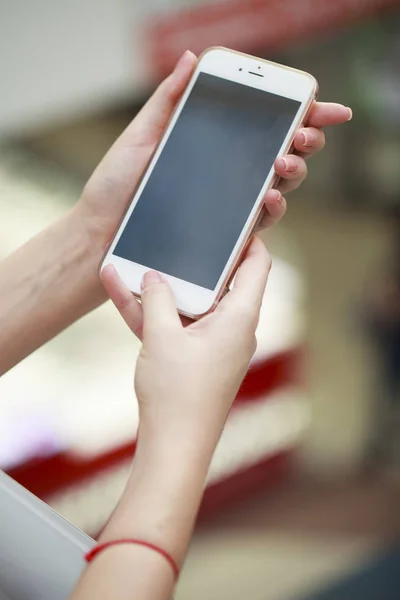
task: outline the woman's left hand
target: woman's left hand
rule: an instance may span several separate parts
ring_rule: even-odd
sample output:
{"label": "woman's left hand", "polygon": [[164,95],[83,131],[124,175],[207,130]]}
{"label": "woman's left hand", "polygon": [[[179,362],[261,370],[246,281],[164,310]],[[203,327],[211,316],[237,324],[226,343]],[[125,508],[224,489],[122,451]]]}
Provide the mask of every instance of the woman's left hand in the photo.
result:
{"label": "woman's left hand", "polygon": [[315,102],[304,126],[297,131],[293,146],[296,153],[288,155],[275,161],[275,170],[280,179],[277,189],[269,190],[265,197],[265,215],[260,225],[260,229],[266,228],[276,224],[284,215],[286,211],[286,201],[284,195],[299,188],[308,175],[307,160],[325,148],[325,135],[322,128],[343,123],[352,119],[352,110],[339,104]]}
{"label": "woman's left hand", "polygon": [[[93,246],[99,249],[99,261],[105,247],[109,243],[155,149],[161,138],[171,116],[197,64],[197,57],[188,50],[181,58],[174,70],[161,84],[102,160],[86,184],[75,210],[78,226],[88,231]],[[324,148],[325,138],[322,128],[343,123],[351,119],[352,114],[350,109],[340,104],[315,102],[304,126],[297,132],[294,142],[295,155],[290,155],[276,161],[275,170],[281,179],[277,190],[270,190],[265,197],[266,216],[262,223],[263,227],[271,226],[281,219],[286,209],[286,203],[283,195],[299,187],[307,176],[306,160]]]}

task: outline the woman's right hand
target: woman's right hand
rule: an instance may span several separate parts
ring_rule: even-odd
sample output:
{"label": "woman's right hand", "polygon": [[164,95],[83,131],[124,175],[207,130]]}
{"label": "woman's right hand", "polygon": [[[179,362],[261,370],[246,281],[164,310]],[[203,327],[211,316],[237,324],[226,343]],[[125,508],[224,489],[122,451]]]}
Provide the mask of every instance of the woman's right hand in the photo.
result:
{"label": "woman's right hand", "polygon": [[[165,432],[167,444],[171,439],[177,440],[177,436],[193,448],[198,448],[197,440],[209,461],[221,434],[228,414],[256,348],[255,334],[264,292],[271,263],[269,256],[263,244],[258,238],[254,238],[237,273],[233,288],[223,299],[213,313],[184,328],[181,323],[169,285],[154,271],[146,273],[143,279],[142,301],[143,319],[143,346],[138,359],[135,378],[135,385],[140,411],[140,436],[160,439]],[[113,266],[107,266],[102,273],[103,283],[111,299],[132,331],[136,332],[136,300],[120,279]]]}
{"label": "woman's right hand", "polygon": [[[182,567],[201,500],[210,462],[230,409],[255,349],[255,332],[271,262],[261,240],[254,238],[236,276],[233,289],[222,300],[214,312],[185,328],[181,323],[170,288],[156,272],[149,272],[144,276],[142,297],[143,319],[143,347],[138,360],[135,381],[140,410],[140,428],[135,457],[125,490],[110,520],[102,532],[99,543],[108,545],[85,571],[72,596],[73,600],[142,598],[148,600],[166,600],[171,597],[175,583],[174,570],[166,556],[171,557],[178,569]],[[134,330],[136,300],[120,279],[111,265],[102,271],[103,282],[112,300],[129,326]],[[143,540],[147,547],[132,541]]]}

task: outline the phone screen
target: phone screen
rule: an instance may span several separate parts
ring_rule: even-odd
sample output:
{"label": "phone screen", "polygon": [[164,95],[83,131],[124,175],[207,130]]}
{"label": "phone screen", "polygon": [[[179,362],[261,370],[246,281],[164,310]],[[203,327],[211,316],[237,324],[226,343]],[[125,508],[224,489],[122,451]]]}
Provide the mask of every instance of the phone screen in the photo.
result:
{"label": "phone screen", "polygon": [[211,290],[215,288],[269,173],[285,138],[300,107],[300,102],[204,73],[200,73],[114,250],[115,255],[153,269]]}

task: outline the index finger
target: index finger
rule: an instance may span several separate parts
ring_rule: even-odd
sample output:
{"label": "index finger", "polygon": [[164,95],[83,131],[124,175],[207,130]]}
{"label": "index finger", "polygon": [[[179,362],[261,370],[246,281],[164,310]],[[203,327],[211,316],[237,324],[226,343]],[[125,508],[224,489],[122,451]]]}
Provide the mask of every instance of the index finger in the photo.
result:
{"label": "index finger", "polygon": [[259,311],[261,307],[267,281],[271,266],[271,260],[269,254],[262,241],[256,235],[252,240],[249,246],[244,259],[236,274],[233,289],[222,300],[216,310],[232,310],[234,313],[237,308],[251,317],[258,318]]}
{"label": "index finger", "polygon": [[352,111],[350,108],[340,104],[335,103],[315,102],[308,117],[307,121],[305,124],[306,127],[312,127],[321,128],[327,126],[335,125],[344,123],[352,119]]}

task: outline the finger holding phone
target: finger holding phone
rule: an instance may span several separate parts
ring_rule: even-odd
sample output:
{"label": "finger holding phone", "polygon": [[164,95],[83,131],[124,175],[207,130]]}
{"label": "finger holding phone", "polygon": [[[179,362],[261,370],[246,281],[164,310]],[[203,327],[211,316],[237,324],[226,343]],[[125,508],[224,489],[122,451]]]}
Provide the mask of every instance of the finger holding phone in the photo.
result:
{"label": "finger holding phone", "polygon": [[[140,412],[140,425],[135,458],[126,488],[118,505],[99,540],[100,547],[107,547],[90,564],[72,596],[72,600],[85,600],[89,598],[126,600],[136,597],[146,600],[169,600],[176,582],[171,564],[182,567],[203,492],[209,466],[228,414],[255,349],[255,332],[271,261],[262,241],[254,238],[238,271],[232,291],[223,299],[212,313],[186,327],[182,325],[171,288],[165,279],[153,271],[145,274],[142,284],[143,326],[143,345],[136,367],[135,386]],[[103,282],[109,295],[128,325],[135,319],[130,300],[133,295],[119,277],[114,267],[110,265],[103,270]],[[128,540],[144,541],[149,547]]]}
{"label": "finger holding phone", "polygon": [[[173,115],[137,188],[130,205],[112,241],[101,266],[113,265],[127,286],[136,296],[140,296],[140,285],[145,272],[152,269],[162,273],[173,291],[179,313],[195,319],[213,310],[222,297],[234,274],[250,236],[259,225],[266,226],[279,219],[285,209],[285,202],[280,192],[273,189],[278,175],[285,178],[284,188],[290,189],[303,180],[307,173],[303,156],[286,155],[293,148],[304,154],[316,152],[324,143],[323,133],[315,127],[300,127],[307,119],[316,125],[323,122],[324,112],[315,103],[318,88],[316,80],[310,74],[223,48],[214,48],[205,52],[200,58]],[[331,106],[332,122],[337,119]]]}
{"label": "finger holding phone", "polygon": [[[103,286],[132,331],[144,341],[135,372],[135,388],[140,410],[140,427],[133,467],[124,493],[100,540],[100,551],[85,573],[73,595],[73,600],[139,597],[148,600],[169,600],[186,553],[206,479],[209,465],[237,391],[245,375],[256,346],[255,333],[271,262],[262,241],[251,237],[264,207],[268,208],[261,225],[272,225],[284,214],[286,206],[282,194],[273,188],[277,175],[281,175],[280,189],[294,190],[306,176],[305,159],[323,147],[325,139],[320,127],[349,120],[351,112],[343,106],[315,104],[316,82],[310,75],[221,49],[213,49],[198,64],[191,53],[185,55],[172,76],[166,80],[117,145],[129,157],[133,147],[148,158],[155,152],[147,171],[138,168],[138,188],[100,267]],[[111,167],[117,151],[114,147],[86,188],[87,205],[101,175]],[[193,76],[157,149],[163,125],[189,76]],[[133,175],[128,159],[116,184],[123,196],[125,177]],[[230,294],[222,294],[238,266]],[[105,223],[100,214],[96,226],[104,235]],[[183,326],[181,314],[197,319]],[[301,156],[286,153],[293,147]],[[107,183],[116,196],[112,178]],[[166,88],[173,92],[167,103]],[[300,127],[305,118],[308,127]]]}

